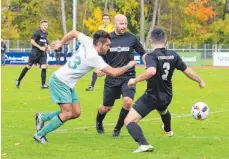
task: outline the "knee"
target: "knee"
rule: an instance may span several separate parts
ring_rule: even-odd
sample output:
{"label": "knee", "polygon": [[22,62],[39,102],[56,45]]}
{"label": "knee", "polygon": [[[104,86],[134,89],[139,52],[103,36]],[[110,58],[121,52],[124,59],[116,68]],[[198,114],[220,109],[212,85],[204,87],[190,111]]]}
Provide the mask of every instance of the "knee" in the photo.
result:
{"label": "knee", "polygon": [[167,109],[166,109],[162,111],[159,111],[158,109],[158,113],[163,116],[164,115],[167,113]]}
{"label": "knee", "polygon": [[75,119],[80,117],[81,113],[80,111],[74,111],[76,112],[72,112],[72,114],[71,119]]}
{"label": "knee", "polygon": [[124,123],[126,127],[130,122],[132,122],[134,121],[131,121],[129,117],[128,116],[124,119]]}
{"label": "knee", "polygon": [[100,106],[99,109],[100,114],[101,113],[105,113],[109,112],[112,108],[111,106]]}
{"label": "knee", "polygon": [[131,109],[133,100],[130,98],[126,98],[124,97],[123,101],[124,105],[123,106],[126,110],[130,110]]}
{"label": "knee", "polygon": [[49,67],[45,64],[43,65],[41,65],[41,69],[47,69]]}
{"label": "knee", "polygon": [[27,65],[27,67],[26,65],[27,69],[29,69],[33,66]]}
{"label": "knee", "polygon": [[71,119],[72,117],[72,111],[65,111],[63,112],[62,113],[62,114],[64,118],[63,120],[65,121]]}

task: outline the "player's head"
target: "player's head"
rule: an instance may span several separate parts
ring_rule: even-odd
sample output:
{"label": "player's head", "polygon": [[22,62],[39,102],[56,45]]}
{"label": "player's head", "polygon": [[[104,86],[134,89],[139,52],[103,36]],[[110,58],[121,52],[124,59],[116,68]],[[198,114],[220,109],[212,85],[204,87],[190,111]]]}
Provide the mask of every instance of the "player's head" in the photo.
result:
{"label": "player's head", "polygon": [[111,39],[110,34],[105,31],[101,30],[98,30],[93,36],[93,44],[95,45],[96,49],[97,50],[99,54],[104,55],[105,55],[110,48],[111,41],[109,40]]}
{"label": "player's head", "polygon": [[114,23],[115,33],[119,35],[121,35],[125,33],[127,28],[128,22],[126,16],[122,14],[117,14],[114,18]]}
{"label": "player's head", "polygon": [[110,23],[110,19],[108,14],[103,14],[102,18],[104,26],[105,25],[106,26]]}
{"label": "player's head", "polygon": [[160,28],[154,28],[151,33],[151,39],[150,40],[153,45],[165,45],[166,41],[166,37],[164,31]]}
{"label": "player's head", "polygon": [[41,20],[40,23],[40,28],[42,31],[46,31],[48,27],[48,21],[46,20]]}

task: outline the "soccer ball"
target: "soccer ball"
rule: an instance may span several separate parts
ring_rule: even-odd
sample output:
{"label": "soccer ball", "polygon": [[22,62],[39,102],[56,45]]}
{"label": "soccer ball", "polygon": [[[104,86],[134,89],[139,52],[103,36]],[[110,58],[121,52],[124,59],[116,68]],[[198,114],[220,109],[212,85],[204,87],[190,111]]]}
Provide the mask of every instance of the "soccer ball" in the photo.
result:
{"label": "soccer ball", "polygon": [[191,113],[194,119],[199,120],[201,120],[206,119],[209,114],[209,108],[207,104],[202,102],[198,102],[196,103],[192,106]]}

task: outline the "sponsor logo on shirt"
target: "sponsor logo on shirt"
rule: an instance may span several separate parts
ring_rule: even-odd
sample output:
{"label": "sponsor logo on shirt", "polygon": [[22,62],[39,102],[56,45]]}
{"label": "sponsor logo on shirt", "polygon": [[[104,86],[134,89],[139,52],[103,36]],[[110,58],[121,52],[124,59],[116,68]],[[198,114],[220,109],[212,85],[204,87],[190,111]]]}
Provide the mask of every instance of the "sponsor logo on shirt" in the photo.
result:
{"label": "sponsor logo on shirt", "polygon": [[40,42],[42,42],[46,43],[46,39],[40,39]]}
{"label": "sponsor logo on shirt", "polygon": [[131,49],[128,47],[112,47],[114,48],[110,48],[110,52],[120,52],[129,51]]}
{"label": "sponsor logo on shirt", "polygon": [[174,59],[174,56],[172,55],[170,56],[158,56],[158,60],[167,60]]}

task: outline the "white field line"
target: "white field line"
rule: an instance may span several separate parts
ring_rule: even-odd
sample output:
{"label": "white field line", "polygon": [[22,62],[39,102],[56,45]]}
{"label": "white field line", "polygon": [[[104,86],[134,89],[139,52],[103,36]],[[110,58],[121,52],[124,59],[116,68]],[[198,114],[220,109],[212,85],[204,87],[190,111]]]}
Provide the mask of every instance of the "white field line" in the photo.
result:
{"label": "white field line", "polygon": [[[221,140],[229,140],[229,138],[215,136],[211,137],[199,136],[176,136],[176,135],[173,137],[178,138],[183,138],[200,139],[204,139]],[[73,130],[86,130],[91,128],[95,128],[95,126],[82,126],[84,127],[80,127],[68,129],[59,129],[53,132],[56,133],[77,133],[75,132],[77,131],[70,131]],[[30,134],[34,132],[30,131],[29,132],[21,134],[22,135],[15,135],[3,136],[1,137],[2,139],[5,138],[17,137],[27,135],[32,135]],[[179,115],[172,115],[172,119],[183,118],[191,116],[191,114],[183,114]],[[147,122],[157,120],[161,120],[161,118],[153,118],[149,119],[144,119],[140,121],[142,122]],[[220,113],[229,112],[229,109],[225,110],[222,110],[209,113],[211,114],[216,114]],[[84,132],[80,132],[81,134],[84,134],[97,135],[97,132],[93,133],[82,131]],[[109,124],[104,124],[104,126],[113,126],[117,123],[107,123]],[[158,135],[152,134],[150,135],[145,135],[148,136],[160,136]],[[106,133],[103,135],[111,135],[110,133]],[[122,133],[123,136],[126,136],[130,134],[124,134]]]}

